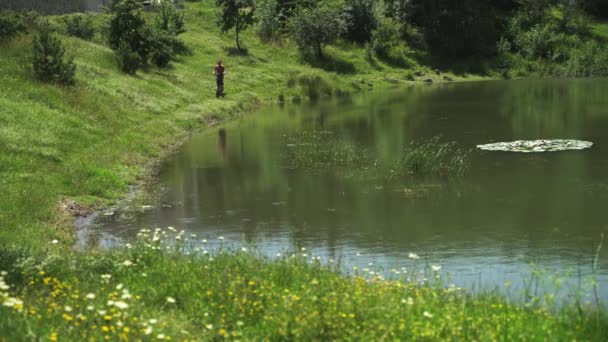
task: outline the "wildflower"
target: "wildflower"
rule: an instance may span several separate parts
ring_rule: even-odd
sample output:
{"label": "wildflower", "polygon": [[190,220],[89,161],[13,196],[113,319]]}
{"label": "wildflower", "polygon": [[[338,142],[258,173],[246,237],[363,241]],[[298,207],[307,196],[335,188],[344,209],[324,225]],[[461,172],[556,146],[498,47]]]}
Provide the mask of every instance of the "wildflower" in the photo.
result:
{"label": "wildflower", "polygon": [[133,265],[133,262],[129,260],[125,260],[122,264],[123,266],[128,267]]}
{"label": "wildflower", "polygon": [[281,256],[281,253],[277,253],[276,256],[279,257]]}
{"label": "wildflower", "polygon": [[166,300],[167,302],[172,304],[176,303],[176,300],[172,297],[167,297]]}
{"label": "wildflower", "polygon": [[212,330],[213,329],[213,325],[212,324],[208,324],[204,326],[209,330]]}
{"label": "wildflower", "polygon": [[124,285],[121,283],[117,285],[116,288],[117,290],[121,290],[122,289]]}
{"label": "wildflower", "polygon": [[421,258],[416,254],[414,253],[409,253],[408,256],[410,259],[417,260]]}
{"label": "wildflower", "polygon": [[128,308],[128,304],[122,301],[108,301],[107,304],[109,306],[114,306],[119,309],[124,309]]}
{"label": "wildflower", "polygon": [[165,335],[163,334],[158,334],[157,337],[157,339],[162,339],[160,340],[165,339]]}
{"label": "wildflower", "polygon": [[218,239],[220,240],[224,240],[224,237],[223,236],[219,236]]}
{"label": "wildflower", "polygon": [[140,275],[143,277],[147,277],[147,272],[146,274],[145,272]]}
{"label": "wildflower", "polygon": [[64,309],[66,312],[71,312],[72,310],[73,309],[69,306],[65,306]]}
{"label": "wildflower", "polygon": [[225,329],[219,329],[218,334],[221,336],[225,336],[226,334],[227,333]]}
{"label": "wildflower", "polygon": [[56,332],[52,332],[49,337],[49,340],[54,342],[58,340],[58,337]]}
{"label": "wildflower", "polygon": [[244,325],[244,322],[240,321],[238,321],[237,320],[236,325],[240,327]]}
{"label": "wildflower", "polygon": [[0,276],[7,276],[8,274],[8,272],[6,271],[0,271]]}
{"label": "wildflower", "polygon": [[106,315],[107,311],[105,310],[98,310],[97,313],[101,316],[102,316]]}
{"label": "wildflower", "polygon": [[432,265],[431,267],[434,272],[436,272],[440,271],[442,267],[439,265]]}
{"label": "wildflower", "polygon": [[94,310],[94,306],[92,305],[90,305],[86,307],[87,312],[88,311],[92,311]]}
{"label": "wildflower", "polygon": [[433,314],[429,313],[428,311],[424,311],[423,314],[423,316],[429,318],[433,318]]}
{"label": "wildflower", "polygon": [[57,244],[59,241],[55,239],[50,242],[53,244]]}
{"label": "wildflower", "polygon": [[144,334],[146,335],[150,335],[153,331],[153,328],[149,326],[144,330]]}
{"label": "wildflower", "polygon": [[412,305],[414,304],[414,302],[413,298],[409,297],[406,299],[402,299],[402,302],[403,304]]}
{"label": "wildflower", "polygon": [[7,291],[5,290],[9,290],[10,286],[8,285],[2,281],[0,281],[0,290]]}
{"label": "wildflower", "polygon": [[158,322],[157,319],[150,319],[149,322],[152,326],[153,325],[157,323]]}
{"label": "wildflower", "polygon": [[131,249],[132,247],[132,245],[128,243],[126,245],[125,243],[125,247],[128,249]]}
{"label": "wildflower", "polygon": [[85,296],[86,298],[86,299],[92,300],[95,299],[96,296],[94,295],[96,294],[90,293]]}
{"label": "wildflower", "polygon": [[10,297],[4,301],[3,305],[9,307],[13,307],[17,308],[22,307],[23,303],[23,301],[19,300],[21,299]]}
{"label": "wildflower", "polygon": [[242,247],[241,250],[243,252],[247,252],[247,248],[246,247]]}
{"label": "wildflower", "polygon": [[109,280],[112,276],[109,274],[104,274],[100,276],[102,277],[101,278],[105,280]]}
{"label": "wildflower", "polygon": [[207,243],[207,239],[203,239],[202,242],[203,243]]}

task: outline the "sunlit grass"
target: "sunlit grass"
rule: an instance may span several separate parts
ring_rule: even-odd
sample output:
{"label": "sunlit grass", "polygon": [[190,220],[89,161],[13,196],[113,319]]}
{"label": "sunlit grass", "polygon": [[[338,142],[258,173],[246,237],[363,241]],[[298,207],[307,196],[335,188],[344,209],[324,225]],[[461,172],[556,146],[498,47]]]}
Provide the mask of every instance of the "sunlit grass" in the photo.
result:
{"label": "sunlit grass", "polygon": [[[137,242],[116,250],[91,253],[67,253],[51,242],[46,253],[33,255],[18,249],[0,247],[0,267],[3,271],[0,283],[0,333],[9,340],[95,340],[172,339],[210,340],[220,338],[247,340],[269,339],[274,340],[396,339],[463,340],[602,340],[608,332],[608,321],[602,308],[572,304],[550,305],[531,298],[526,305],[515,304],[498,294],[471,294],[459,288],[443,285],[440,265],[424,265],[416,253],[411,253],[405,268],[392,272],[393,278],[385,279],[378,273],[362,268],[349,275],[340,272],[340,266],[333,260],[324,264],[307,250],[280,254],[270,258],[251,250],[250,246],[230,247],[218,237],[212,249],[204,239],[169,228],[141,231]],[[418,276],[421,267],[427,271]]]}

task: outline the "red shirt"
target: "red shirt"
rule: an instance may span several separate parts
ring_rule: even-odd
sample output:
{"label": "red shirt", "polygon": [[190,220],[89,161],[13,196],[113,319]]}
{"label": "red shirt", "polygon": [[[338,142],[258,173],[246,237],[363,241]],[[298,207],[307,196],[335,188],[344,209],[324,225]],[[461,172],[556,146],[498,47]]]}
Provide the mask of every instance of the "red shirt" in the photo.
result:
{"label": "red shirt", "polygon": [[221,65],[216,65],[215,67],[215,71],[216,75],[223,75],[225,70],[225,68],[223,64],[219,64]]}

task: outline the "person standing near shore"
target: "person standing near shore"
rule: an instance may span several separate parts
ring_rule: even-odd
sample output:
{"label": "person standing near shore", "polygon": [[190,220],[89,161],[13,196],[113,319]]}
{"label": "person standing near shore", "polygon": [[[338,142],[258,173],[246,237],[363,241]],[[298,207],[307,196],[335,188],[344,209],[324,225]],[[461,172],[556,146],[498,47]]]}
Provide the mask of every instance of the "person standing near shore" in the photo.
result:
{"label": "person standing near shore", "polygon": [[216,97],[225,96],[224,89],[224,83],[225,67],[222,63],[221,59],[220,58],[214,68],[214,74],[216,77],[217,88],[216,93]]}

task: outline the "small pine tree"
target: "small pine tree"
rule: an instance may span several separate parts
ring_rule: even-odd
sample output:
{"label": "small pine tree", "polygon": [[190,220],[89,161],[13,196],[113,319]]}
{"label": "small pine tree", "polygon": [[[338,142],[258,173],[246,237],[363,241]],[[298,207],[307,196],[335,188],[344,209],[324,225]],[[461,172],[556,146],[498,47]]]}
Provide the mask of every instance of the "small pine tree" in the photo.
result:
{"label": "small pine tree", "polygon": [[35,77],[41,81],[57,83],[67,85],[73,85],[75,76],[76,66],[71,58],[64,61],[65,50],[59,39],[51,34],[47,31],[43,31],[34,37],[33,44],[33,68]]}
{"label": "small pine tree", "polygon": [[131,49],[129,44],[123,41],[119,45],[118,49],[115,51],[118,63],[121,70],[126,73],[131,75],[135,75],[137,71],[141,64],[141,59],[139,55]]}

